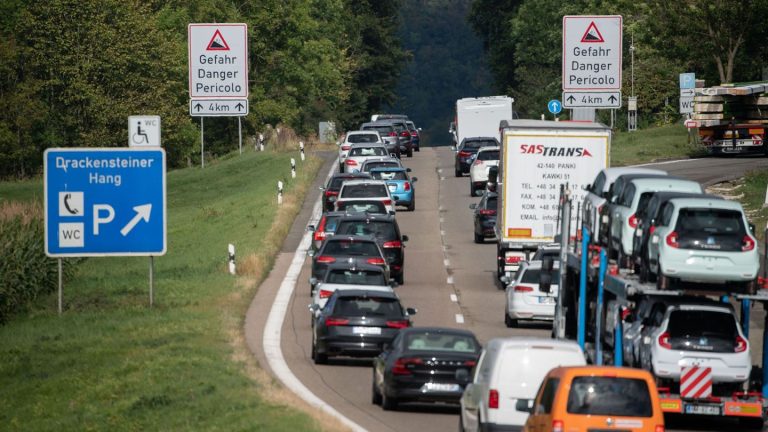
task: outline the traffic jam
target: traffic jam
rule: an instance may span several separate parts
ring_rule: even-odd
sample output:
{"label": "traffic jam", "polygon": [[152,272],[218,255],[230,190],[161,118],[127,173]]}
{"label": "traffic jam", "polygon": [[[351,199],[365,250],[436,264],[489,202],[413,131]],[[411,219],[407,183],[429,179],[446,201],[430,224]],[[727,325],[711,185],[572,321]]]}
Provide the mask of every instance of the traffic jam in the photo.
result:
{"label": "traffic jam", "polygon": [[600,123],[513,119],[512,98],[497,97],[458,99],[452,128],[455,177],[468,177],[466,192],[478,201],[470,205],[475,243],[496,244],[495,284],[505,292],[503,325],[511,330],[532,323],[551,325],[551,337],[515,336],[493,338],[482,343],[469,329],[413,323],[418,310],[402,303],[398,291],[408,286],[405,248],[409,240],[398,225],[397,214],[415,210],[417,177],[403,162],[419,151],[419,129],[404,115],[375,115],[357,131],[348,131],[339,142],[338,167],[322,188],[323,215],[307,229],[312,232],[311,273],[307,295],[311,326],[311,362],[336,365],[332,359],[371,359],[371,403],[389,412],[429,402],[457,407],[459,430],[614,431],[665,431],[665,415],[734,417],[740,430],[762,430],[765,410],[760,367],[754,366],[748,337],[750,302],[764,301],[758,249],[753,227],[739,203],[706,193],[700,184],[654,169],[639,167],[608,168],[611,131]]}

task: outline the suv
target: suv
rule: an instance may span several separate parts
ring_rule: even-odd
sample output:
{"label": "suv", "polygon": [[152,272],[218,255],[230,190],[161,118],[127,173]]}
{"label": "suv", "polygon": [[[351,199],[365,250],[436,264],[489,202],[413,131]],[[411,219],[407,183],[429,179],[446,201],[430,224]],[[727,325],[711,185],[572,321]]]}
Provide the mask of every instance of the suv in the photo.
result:
{"label": "suv", "polygon": [[498,147],[499,143],[497,139],[492,137],[472,137],[463,139],[462,141],[456,149],[455,164],[455,176],[460,178],[464,174],[469,173],[471,164],[474,160],[476,154],[480,148],[489,146]]}
{"label": "suv", "polygon": [[420,134],[421,128],[416,127],[413,121],[407,120],[406,123],[412,138],[412,146],[414,151],[419,152],[420,150]]}
{"label": "suv", "polygon": [[382,180],[350,180],[343,183],[339,193],[339,199],[381,199],[389,212],[394,214],[395,210],[395,204],[386,182]]}
{"label": "suv", "polygon": [[356,144],[358,145],[353,145],[349,151],[344,163],[345,172],[348,173],[359,172],[362,165],[368,159],[385,157],[389,156],[389,154],[386,146],[381,144]]}
{"label": "suv", "polygon": [[477,192],[485,189],[489,179],[489,171],[491,166],[498,166],[500,154],[500,147],[483,147],[479,149],[469,170],[470,174],[470,195],[475,196]]}
{"label": "suv", "polygon": [[374,122],[370,122],[368,123],[363,123],[360,127],[360,131],[375,131],[379,133],[388,150],[388,154],[394,154],[398,157],[401,157],[399,142],[399,138],[396,130],[393,125],[389,124]]}
{"label": "suv", "polygon": [[323,280],[329,265],[336,263],[346,263],[351,267],[358,267],[366,264],[375,265],[383,268],[389,279],[390,269],[384,254],[375,238],[371,237],[334,235],[327,238],[316,253],[310,249],[309,254],[313,259],[310,283],[310,288],[313,289],[312,282]]}
{"label": "suv", "polygon": [[744,292],[752,294],[756,291],[756,279],[759,269],[759,256],[756,239],[751,233],[752,227],[748,222],[740,204],[732,201],[708,198],[676,198],[669,201],[662,212],[656,228],[650,239],[648,250],[649,272],[650,278],[656,278],[658,289],[668,289],[672,279],[679,280],[731,285],[736,284],[742,285]]}
{"label": "suv", "polygon": [[344,162],[351,147],[356,144],[385,144],[378,131],[350,131],[346,133],[344,141],[340,144],[339,151],[339,164],[340,172],[344,172]]}
{"label": "suv", "polygon": [[404,254],[405,244],[408,240],[408,236],[401,235],[395,215],[363,214],[350,214],[340,218],[336,224],[334,235],[347,236],[369,236],[375,238],[383,252],[391,271],[391,276],[399,284],[404,284]]}

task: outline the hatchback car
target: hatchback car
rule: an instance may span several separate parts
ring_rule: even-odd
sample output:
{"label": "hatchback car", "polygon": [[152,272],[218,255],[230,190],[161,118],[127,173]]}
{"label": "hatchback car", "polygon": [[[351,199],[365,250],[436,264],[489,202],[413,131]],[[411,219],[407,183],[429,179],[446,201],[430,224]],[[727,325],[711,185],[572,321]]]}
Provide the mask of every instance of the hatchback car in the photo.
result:
{"label": "hatchback car", "polygon": [[655,230],[650,239],[648,250],[649,274],[650,279],[656,278],[658,289],[666,289],[675,281],[687,281],[716,284],[740,285],[743,291],[751,294],[755,292],[757,287],[756,279],[759,269],[759,254],[756,242],[740,203],[732,201],[707,198],[676,198],[669,201],[665,207]]}
{"label": "hatchback car", "polygon": [[337,200],[339,191],[341,188],[342,183],[348,180],[359,179],[369,179],[372,177],[367,173],[339,173],[333,175],[328,181],[325,186],[320,188],[323,192],[323,207],[325,211],[333,211],[335,206],[335,201]]}
{"label": "hatchback car", "polygon": [[420,136],[421,128],[416,127],[413,121],[407,120],[406,122],[410,133],[412,138],[412,146],[414,151],[419,152],[420,150]]}
{"label": "hatchback car", "polygon": [[376,239],[383,252],[391,271],[390,276],[400,284],[404,283],[405,262],[404,255],[405,244],[408,240],[408,236],[401,234],[395,215],[350,214],[343,217],[338,221],[334,235],[347,236],[368,236]]}
{"label": "hatchback car", "polygon": [[498,195],[493,192],[485,192],[479,203],[470,204],[469,208],[474,210],[474,243],[483,243],[486,238],[495,238],[495,228],[497,217]]}
{"label": "hatchback car", "polygon": [[352,180],[344,182],[339,192],[339,199],[381,199],[389,212],[395,213],[395,201],[385,180]]}
{"label": "hatchback car", "polygon": [[555,368],[545,377],[534,401],[519,399],[516,404],[517,410],[530,413],[523,431],[550,432],[575,431],[608,431],[661,432],[665,430],[662,410],[653,376],[647,371],[635,369],[603,366],[576,366]]}
{"label": "hatchback car", "polygon": [[625,187],[632,180],[639,178],[665,178],[666,174],[631,173],[620,175],[610,187],[606,197],[607,203],[600,208],[599,214],[600,220],[599,227],[599,231],[597,231],[598,243],[604,246],[608,246],[610,240],[611,218],[618,201],[622,195]]}
{"label": "hatchback car", "polygon": [[504,320],[507,327],[517,327],[520,320],[543,320],[550,321],[554,319],[559,277],[559,262],[552,262],[554,268],[549,272],[550,288],[548,293],[541,289],[540,282],[542,278],[542,273],[546,271],[542,269],[543,261],[530,261],[522,265],[515,278],[506,288],[506,304]]}
{"label": "hatchback car", "polygon": [[316,251],[319,249],[325,239],[336,231],[336,226],[340,218],[346,214],[346,212],[324,212],[316,226],[314,225],[308,225],[307,230],[313,233],[312,249]]}
{"label": "hatchback car", "polygon": [[384,269],[388,278],[390,273],[390,269],[384,254],[376,239],[372,237],[334,235],[325,240],[318,251],[316,252],[310,250],[309,253],[312,258],[312,272],[310,280],[322,280],[324,277],[329,265],[338,262],[344,262],[350,266],[359,266],[367,264],[376,265]]}
{"label": "hatchback car", "polygon": [[398,404],[406,402],[457,402],[463,393],[465,383],[457,382],[456,373],[458,369],[465,369],[466,373],[476,365],[481,349],[480,344],[472,332],[465,330],[435,327],[411,327],[400,331],[392,343],[373,361],[372,403],[381,405],[384,410],[397,410]]}
{"label": "hatchback car", "polygon": [[379,119],[373,123],[380,124],[388,124],[394,127],[399,139],[399,143],[400,155],[404,154],[409,157],[413,157],[413,146],[411,134],[405,119]]}
{"label": "hatchback car", "polygon": [[361,165],[360,172],[370,173],[372,169],[381,167],[388,168],[400,168],[403,166],[399,159],[391,157],[386,157],[384,158],[380,158],[368,159]]}
{"label": "hatchback car", "polygon": [[350,266],[346,263],[336,263],[329,266],[322,280],[310,280],[310,284],[314,286],[312,293],[312,302],[309,306],[310,311],[313,315],[313,318],[318,315],[320,311],[334,292],[340,289],[361,289],[377,291],[391,292],[396,283],[394,281],[390,282],[383,269],[377,266],[371,265]]}
{"label": "hatchback car", "polygon": [[389,154],[395,154],[398,159],[401,155],[400,151],[399,138],[394,125],[381,123],[370,122],[368,123],[364,123],[360,126],[360,130],[365,131],[375,131],[379,133],[387,148]]}
{"label": "hatchback car", "polygon": [[362,165],[366,160],[374,158],[388,157],[389,153],[386,146],[381,144],[358,144],[352,146],[344,163],[344,173],[350,173],[359,172]]}
{"label": "hatchback car", "polygon": [[348,131],[345,135],[344,141],[339,146],[339,164],[340,172],[344,172],[344,163],[349,151],[354,144],[385,144],[378,131]]}
{"label": "hatchback car", "polygon": [[415,309],[403,308],[395,292],[385,292],[362,290],[342,290],[335,291],[315,319],[312,335],[311,356],[316,364],[326,363],[328,358],[333,356],[372,357],[379,355],[387,344],[391,344],[400,330],[411,326],[410,316],[416,313]]}
{"label": "hatchback car", "polygon": [[469,173],[471,164],[474,160],[474,156],[480,148],[489,146],[494,147],[498,147],[499,143],[497,139],[492,137],[472,137],[463,139],[455,151],[455,176],[460,177],[464,174]]}
{"label": "hatchback car", "polygon": [[484,190],[489,179],[489,171],[491,166],[498,166],[499,162],[500,151],[500,147],[484,147],[479,149],[474,158],[469,171],[470,175],[470,195],[475,196],[478,191]]}
{"label": "hatchback car", "polygon": [[418,181],[418,177],[409,177],[408,173],[411,169],[399,167],[401,168],[372,168],[370,172],[372,178],[385,181],[394,200],[396,205],[406,206],[409,211],[415,211],[415,189],[414,184]]}

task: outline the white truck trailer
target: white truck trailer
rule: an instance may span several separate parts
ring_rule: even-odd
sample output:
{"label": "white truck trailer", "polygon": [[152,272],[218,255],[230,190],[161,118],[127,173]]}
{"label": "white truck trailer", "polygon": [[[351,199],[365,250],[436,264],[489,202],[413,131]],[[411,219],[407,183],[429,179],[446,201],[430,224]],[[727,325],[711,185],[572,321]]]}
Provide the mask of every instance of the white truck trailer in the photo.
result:
{"label": "white truck trailer", "polygon": [[[611,129],[599,123],[531,120],[511,120],[500,123],[501,152],[498,173],[499,216],[496,225],[498,277],[510,277],[516,272],[523,261],[527,261],[540,245],[554,242],[558,227],[560,190],[561,186],[571,189],[573,202],[582,201],[588,187],[598,173],[609,165]],[[576,223],[570,223],[574,228],[569,235],[576,235]],[[574,220],[578,216],[575,210],[571,215]]]}
{"label": "white truck trailer", "polygon": [[500,121],[509,121],[513,119],[513,98],[506,96],[491,96],[476,98],[465,98],[456,100],[456,111],[455,120],[451,132],[453,136],[455,145],[460,144],[464,138],[475,137],[498,137]]}

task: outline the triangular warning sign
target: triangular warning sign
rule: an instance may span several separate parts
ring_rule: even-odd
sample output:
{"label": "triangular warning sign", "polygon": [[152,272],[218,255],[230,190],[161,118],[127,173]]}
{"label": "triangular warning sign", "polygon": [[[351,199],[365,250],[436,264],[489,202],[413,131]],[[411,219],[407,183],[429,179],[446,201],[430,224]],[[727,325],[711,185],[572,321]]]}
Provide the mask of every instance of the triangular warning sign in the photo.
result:
{"label": "triangular warning sign", "polygon": [[221,34],[218,28],[213,35],[206,49],[207,50],[230,50],[229,46]]}
{"label": "triangular warning sign", "polygon": [[581,40],[582,43],[601,43],[605,42],[600,32],[596,26],[593,20],[588,27]]}

